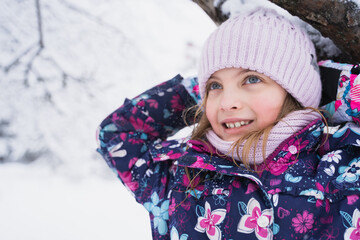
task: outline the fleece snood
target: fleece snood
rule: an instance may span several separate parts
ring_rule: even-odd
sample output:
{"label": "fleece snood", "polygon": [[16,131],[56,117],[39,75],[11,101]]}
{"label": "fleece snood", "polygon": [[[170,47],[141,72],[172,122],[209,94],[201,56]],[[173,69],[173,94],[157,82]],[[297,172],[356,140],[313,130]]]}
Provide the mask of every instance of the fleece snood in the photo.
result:
{"label": "fleece snood", "polygon": [[[308,125],[309,124],[316,119],[321,118],[320,114],[311,110],[299,110],[301,111],[296,111],[289,114],[273,127],[270,133],[266,142],[265,153],[264,157],[262,153],[263,142],[263,138],[261,138],[254,152],[254,145],[250,150],[248,158],[249,164],[254,165],[260,164],[285,140]],[[235,142],[229,141],[225,141],[220,138],[213,130],[209,130],[206,134],[207,140],[218,150],[222,153],[239,161],[242,161],[237,157],[242,155],[242,151],[244,143],[240,145],[238,154],[232,152],[232,147]]]}

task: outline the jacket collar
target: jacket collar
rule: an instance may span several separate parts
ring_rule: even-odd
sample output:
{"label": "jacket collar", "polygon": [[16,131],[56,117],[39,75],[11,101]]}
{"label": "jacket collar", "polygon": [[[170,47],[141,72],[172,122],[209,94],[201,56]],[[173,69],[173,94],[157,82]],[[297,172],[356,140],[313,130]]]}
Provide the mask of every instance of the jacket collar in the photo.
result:
{"label": "jacket collar", "polygon": [[[239,161],[234,162],[231,158],[220,153],[212,146],[206,142],[194,140],[188,140],[188,151],[179,159],[178,164],[184,166],[195,168],[204,168],[211,171],[216,171],[227,174],[247,173],[251,173],[254,171],[250,171]],[[282,142],[275,150],[265,161],[264,164],[258,165],[258,169],[262,171],[266,170],[270,170],[268,165],[275,162],[279,165],[293,165],[297,161],[291,156],[296,155],[300,155],[301,152],[313,150],[315,148],[317,148],[321,139],[323,122],[319,120],[310,124],[303,129]],[[282,173],[282,171],[278,172],[273,171],[275,176]]]}

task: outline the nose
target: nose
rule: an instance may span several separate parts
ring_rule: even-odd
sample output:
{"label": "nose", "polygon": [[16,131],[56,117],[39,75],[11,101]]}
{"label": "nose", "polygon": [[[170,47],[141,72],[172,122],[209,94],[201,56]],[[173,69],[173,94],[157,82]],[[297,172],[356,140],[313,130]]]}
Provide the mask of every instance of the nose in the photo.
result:
{"label": "nose", "polygon": [[221,109],[225,111],[238,110],[242,108],[244,103],[239,93],[238,92],[230,90],[223,93],[220,104]]}

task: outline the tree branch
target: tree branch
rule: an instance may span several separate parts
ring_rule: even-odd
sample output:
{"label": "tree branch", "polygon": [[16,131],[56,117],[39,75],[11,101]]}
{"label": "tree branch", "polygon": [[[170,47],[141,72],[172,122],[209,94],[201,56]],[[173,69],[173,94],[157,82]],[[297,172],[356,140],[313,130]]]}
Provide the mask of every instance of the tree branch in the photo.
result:
{"label": "tree branch", "polygon": [[40,49],[43,49],[44,47],[43,35],[42,22],[42,17],[41,13],[40,0],[35,0],[36,7],[37,19],[38,25],[39,41]]}
{"label": "tree branch", "polygon": [[[351,0],[283,0],[269,0],[272,2],[290,12],[292,15],[297,16],[304,21],[310,24],[321,33],[322,36],[330,38],[342,52],[340,56],[336,57],[330,56],[326,56],[323,49],[317,49],[317,53],[323,53],[324,55],[320,54],[318,59],[331,58],[336,61],[355,63],[360,61],[360,11],[358,5]],[[219,25],[229,17],[222,13],[221,8],[226,0],[219,0],[215,2],[214,0],[192,0],[201,7],[214,22]],[[320,48],[323,46],[317,46]]]}
{"label": "tree branch", "polygon": [[216,5],[214,2],[214,0],[192,0],[192,1],[200,6],[212,20],[216,25],[219,25],[226,20],[229,16],[223,14],[221,10],[222,5],[227,1],[225,0],[219,0]]}
{"label": "tree branch", "polygon": [[8,66],[3,67],[5,73],[7,73],[14,67],[18,65],[20,60],[26,55],[34,48],[37,46],[37,43],[27,48],[26,50],[19,54],[19,56],[15,58],[12,62],[7,65]]}
{"label": "tree branch", "polygon": [[306,22],[310,24],[315,28],[320,31],[322,35],[329,38],[341,49],[342,54],[335,60],[349,62],[360,62],[360,11],[358,6],[352,1],[334,0],[296,0],[298,1],[290,0],[270,0],[270,1],[287,10],[293,15],[297,16]]}

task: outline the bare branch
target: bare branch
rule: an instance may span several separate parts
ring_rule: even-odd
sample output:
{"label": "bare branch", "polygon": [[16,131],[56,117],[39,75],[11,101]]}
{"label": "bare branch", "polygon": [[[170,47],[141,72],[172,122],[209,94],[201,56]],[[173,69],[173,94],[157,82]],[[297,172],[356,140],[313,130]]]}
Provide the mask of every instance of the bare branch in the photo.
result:
{"label": "bare branch", "polygon": [[36,52],[34,54],[29,60],[26,65],[24,73],[24,84],[25,86],[29,86],[28,80],[29,72],[32,70],[34,61],[41,53],[44,48],[43,34],[42,25],[42,20],[41,11],[40,0],[35,0],[35,6],[37,19],[38,33],[38,41],[36,44],[32,45],[29,47],[24,51],[9,64],[5,67],[4,68],[4,72],[7,73],[19,64],[22,58],[29,54],[32,50],[37,48]]}
{"label": "bare branch", "polygon": [[76,77],[64,71],[60,66],[53,58],[47,57],[43,59],[49,62],[60,72],[61,72],[62,78],[62,84],[64,88],[67,86],[67,81],[68,79],[72,79],[78,82],[82,82],[82,79]]}
{"label": "bare branch", "polygon": [[40,0],[35,0],[36,8],[37,17],[38,25],[39,41],[40,49],[43,49],[44,47],[43,35],[42,22],[42,17],[41,13]]}
{"label": "bare branch", "polygon": [[44,48],[39,47],[36,52],[30,59],[28,63],[27,62],[26,67],[24,73],[24,85],[27,87],[29,87],[29,84],[28,79],[30,71],[33,69],[33,64],[35,60],[40,54],[43,49]]}
{"label": "bare branch", "polygon": [[215,7],[215,5],[214,0],[191,0],[200,6],[213,21],[216,25],[219,25],[226,20],[229,16],[223,14],[221,10],[222,5],[227,1],[225,0],[219,0]]}
{"label": "bare branch", "polygon": [[8,73],[13,67],[17,66],[22,58],[26,55],[33,49],[37,47],[38,43],[32,45],[31,46],[21,53],[20,53],[18,57],[16,57],[13,61],[3,68],[5,73]]}
{"label": "bare branch", "polygon": [[125,34],[120,30],[114,26],[105,22],[100,18],[95,16],[88,12],[83,9],[81,9],[65,0],[60,0],[61,3],[68,8],[78,13],[95,22],[95,23],[107,28],[118,34],[119,34],[124,38],[126,38]]}

